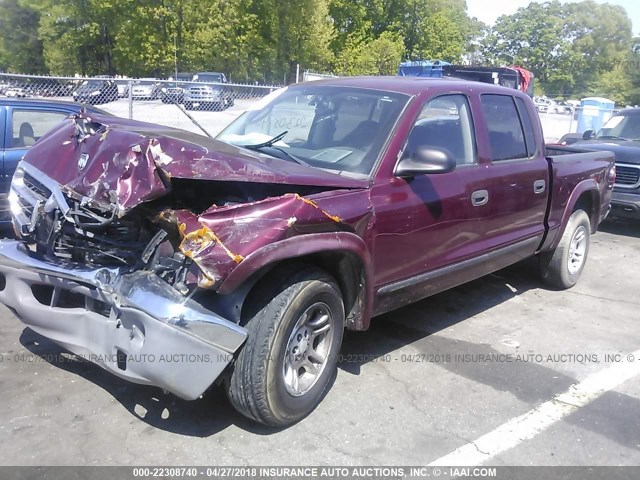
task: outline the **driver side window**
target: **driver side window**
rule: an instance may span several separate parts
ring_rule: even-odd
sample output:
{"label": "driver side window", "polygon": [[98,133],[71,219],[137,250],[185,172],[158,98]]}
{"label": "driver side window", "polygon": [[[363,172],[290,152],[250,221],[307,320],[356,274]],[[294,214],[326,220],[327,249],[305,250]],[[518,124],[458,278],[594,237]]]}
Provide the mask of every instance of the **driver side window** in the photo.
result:
{"label": "driver side window", "polygon": [[405,150],[405,156],[411,155],[420,148],[434,148],[447,151],[455,160],[457,165],[474,164],[476,160],[475,144],[473,127],[468,100],[464,95],[457,94],[439,96],[431,100],[424,105],[410,133]]}

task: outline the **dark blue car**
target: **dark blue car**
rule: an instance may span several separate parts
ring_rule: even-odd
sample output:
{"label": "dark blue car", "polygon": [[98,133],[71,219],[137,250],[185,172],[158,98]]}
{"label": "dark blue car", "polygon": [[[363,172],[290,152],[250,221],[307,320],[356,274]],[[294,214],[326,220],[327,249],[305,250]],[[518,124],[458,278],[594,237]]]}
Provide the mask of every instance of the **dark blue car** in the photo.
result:
{"label": "dark blue car", "polygon": [[0,190],[0,225],[7,225],[10,217],[9,212],[8,195],[10,183],[17,164],[31,146],[50,129],[70,115],[78,112],[84,108],[88,111],[105,114],[103,110],[76,103],[42,99],[28,99],[0,98],[0,159],[1,163]]}

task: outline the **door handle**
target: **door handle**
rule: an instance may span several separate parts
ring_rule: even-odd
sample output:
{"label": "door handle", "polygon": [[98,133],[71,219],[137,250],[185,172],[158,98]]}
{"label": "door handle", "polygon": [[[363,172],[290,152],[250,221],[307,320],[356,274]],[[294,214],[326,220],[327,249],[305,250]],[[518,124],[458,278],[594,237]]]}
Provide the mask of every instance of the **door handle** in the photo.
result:
{"label": "door handle", "polygon": [[487,204],[489,200],[489,194],[487,190],[477,190],[479,191],[474,191],[471,196],[471,201],[473,206],[481,206]]}
{"label": "door handle", "polygon": [[544,192],[546,187],[546,183],[545,180],[536,180],[533,184],[534,194],[539,194]]}

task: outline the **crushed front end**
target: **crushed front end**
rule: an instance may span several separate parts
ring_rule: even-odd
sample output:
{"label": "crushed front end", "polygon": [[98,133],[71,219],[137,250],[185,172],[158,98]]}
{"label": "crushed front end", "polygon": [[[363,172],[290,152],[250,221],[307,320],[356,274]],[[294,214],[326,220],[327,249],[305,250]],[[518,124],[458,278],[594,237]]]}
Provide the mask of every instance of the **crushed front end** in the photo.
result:
{"label": "crushed front end", "polygon": [[30,164],[22,162],[14,178],[10,198],[14,227],[19,240],[0,240],[0,299],[30,328],[75,353],[132,382],[154,385],[185,399],[197,399],[219,376],[247,337],[245,329],[205,308],[191,298],[187,283],[193,280],[193,261],[172,247],[168,232],[148,219],[150,212],[143,208],[119,219],[116,209],[110,210],[84,197],[73,195]]}
{"label": "crushed front end", "polygon": [[240,324],[241,303],[252,283],[244,283],[236,299],[233,294],[219,295],[217,291],[231,272],[254,252],[295,235],[358,229],[363,236],[370,209],[358,210],[348,219],[324,210],[340,202],[337,196],[354,191],[364,196],[363,182],[280,160],[272,160],[185,132],[127,120],[81,114],[74,116],[42,137],[19,164],[8,196],[16,239],[0,241],[0,299],[30,328],[79,355],[130,381],[158,386],[185,399],[196,399],[219,377],[246,339],[247,332]]}

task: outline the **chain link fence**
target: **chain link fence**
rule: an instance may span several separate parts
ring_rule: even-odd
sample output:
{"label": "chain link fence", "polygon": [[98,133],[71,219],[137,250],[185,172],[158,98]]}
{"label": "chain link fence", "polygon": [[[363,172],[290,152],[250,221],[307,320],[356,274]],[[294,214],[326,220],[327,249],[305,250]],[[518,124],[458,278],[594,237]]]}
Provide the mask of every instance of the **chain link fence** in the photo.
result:
{"label": "chain link fence", "polygon": [[[223,74],[178,75],[176,80],[145,79],[127,79],[102,76],[92,77],[57,77],[4,74],[0,73],[0,98],[40,98],[65,101],[73,101],[98,107],[116,116],[164,125],[200,133],[216,134],[235,118],[262,98],[279,87],[274,86],[237,84],[227,82]],[[201,79],[212,80],[218,81],[201,81]]]}
{"label": "chain link fence", "polygon": [[[262,98],[279,87],[275,86],[236,84],[227,82],[222,74],[198,74],[199,79],[211,79],[211,75],[219,75],[218,81],[193,81],[194,74],[179,74],[175,80],[144,79],[129,79],[105,77],[56,77],[4,74],[0,74],[0,97],[19,98],[45,98],[78,102],[96,106],[114,115],[173,127],[200,133],[207,132],[212,135],[216,135],[235,118]],[[547,143],[557,142],[564,134],[577,132],[581,107],[549,102],[545,105],[536,103]],[[330,75],[304,71],[304,80],[308,81],[334,77]],[[604,121],[619,110],[613,110],[604,113]]]}

